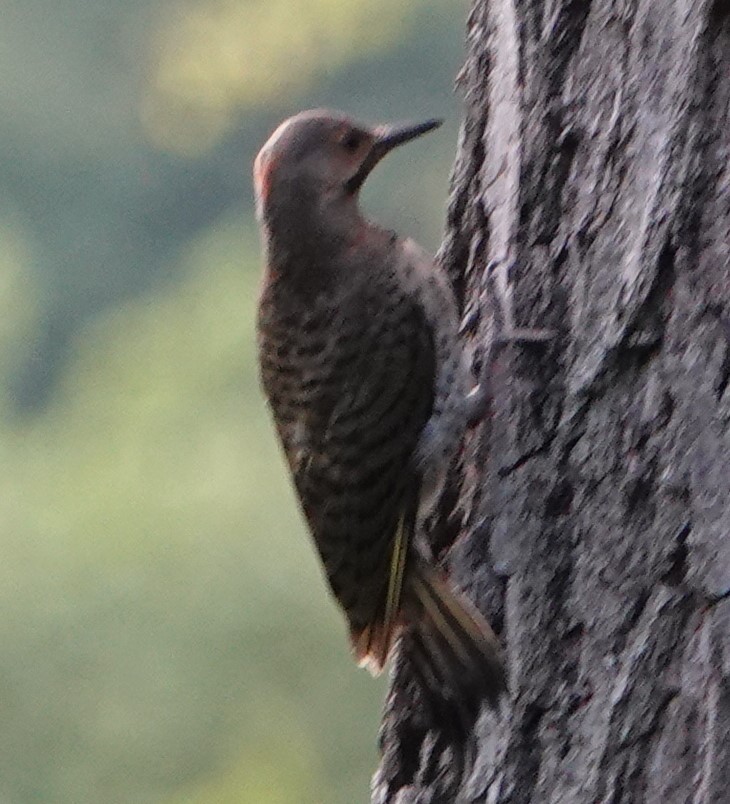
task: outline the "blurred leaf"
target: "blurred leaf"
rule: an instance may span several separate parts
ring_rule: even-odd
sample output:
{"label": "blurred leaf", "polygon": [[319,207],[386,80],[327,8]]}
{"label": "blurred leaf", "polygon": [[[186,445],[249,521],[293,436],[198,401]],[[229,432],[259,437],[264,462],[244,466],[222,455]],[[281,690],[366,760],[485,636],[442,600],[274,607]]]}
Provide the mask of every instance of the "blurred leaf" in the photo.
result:
{"label": "blurred leaf", "polygon": [[0,215],[0,378],[9,389],[0,399],[0,609],[0,802],[16,803],[290,801],[324,804],[364,800],[376,758],[376,735],[383,687],[351,665],[344,623],[331,600],[302,523],[257,385],[254,363],[253,318],[259,270],[256,239],[242,221],[250,219],[248,165],[263,137],[288,109],[330,104],[372,121],[424,114],[450,117],[451,127],[395,156],[366,189],[364,200],[377,218],[433,248],[438,241],[457,118],[451,93],[467,0],[269,0],[62,0],[7,3],[0,32],[0,93],[6,113],[0,121],[0,176],[4,197]]}
{"label": "blurred leaf", "polygon": [[172,15],[160,35],[157,68],[147,91],[142,111],[145,127],[153,141],[164,148],[190,153],[206,149],[229,127],[234,113],[241,107],[260,106],[272,100],[292,97],[323,75],[365,55],[387,49],[399,41],[419,6],[410,0],[228,0],[211,0],[182,7],[177,15]]}
{"label": "blurred leaf", "polygon": [[[0,378],[9,374],[18,362],[28,357],[26,347],[39,316],[38,289],[30,270],[32,257],[26,232],[17,217],[8,212],[4,217],[0,217]],[[5,400],[0,400],[0,408]]]}
{"label": "blurred leaf", "polygon": [[[211,801],[224,801],[245,772],[244,800],[265,802],[258,790],[271,789],[273,800],[342,801],[330,767],[346,778],[347,801],[366,788],[373,763],[380,689],[356,671],[348,656],[344,625],[330,601],[302,524],[257,386],[254,364],[253,316],[258,271],[255,240],[234,219],[204,237],[189,253],[189,279],[172,292],[125,305],[83,332],[56,401],[41,418],[2,432],[7,457],[0,469],[0,512],[5,534],[0,569],[2,720],[0,739],[0,791],[9,801],[51,800],[55,802],[148,800],[154,790],[197,789],[214,767],[231,768],[203,788]],[[309,799],[290,796],[306,789],[317,791]]]}

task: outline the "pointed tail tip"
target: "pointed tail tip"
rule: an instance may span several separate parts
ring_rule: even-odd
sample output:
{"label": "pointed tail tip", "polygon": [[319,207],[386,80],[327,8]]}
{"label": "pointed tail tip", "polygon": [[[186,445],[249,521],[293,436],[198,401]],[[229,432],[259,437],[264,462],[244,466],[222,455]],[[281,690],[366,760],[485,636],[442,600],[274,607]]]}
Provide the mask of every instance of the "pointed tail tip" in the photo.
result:
{"label": "pointed tail tip", "polygon": [[390,651],[391,635],[386,634],[377,624],[372,624],[360,630],[351,629],[350,636],[353,653],[358,667],[365,669],[374,677],[381,675],[387,660]]}
{"label": "pointed tail tip", "polygon": [[507,691],[506,670],[499,641],[488,622],[466,598],[452,590],[436,570],[424,565],[413,575],[411,588],[418,605],[414,626],[414,645],[413,658],[418,670],[428,686],[435,687],[445,696],[467,701],[475,707],[482,699],[496,709],[500,699]]}

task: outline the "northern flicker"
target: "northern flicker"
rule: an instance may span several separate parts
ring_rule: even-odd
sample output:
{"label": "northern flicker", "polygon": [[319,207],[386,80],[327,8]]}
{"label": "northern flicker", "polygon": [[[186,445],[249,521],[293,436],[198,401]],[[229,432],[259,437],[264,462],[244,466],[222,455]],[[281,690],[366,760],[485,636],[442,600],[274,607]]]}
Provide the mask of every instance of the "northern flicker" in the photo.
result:
{"label": "northern flicker", "polygon": [[506,684],[499,643],[487,621],[466,598],[452,587],[416,534],[436,503],[478,396],[470,361],[459,338],[457,305],[445,272],[415,243],[368,221],[358,207],[359,190],[374,167],[390,150],[439,126],[435,119],[414,125],[366,127],[339,113],[313,109],[282,122],[263,147],[254,161],[255,195],[265,254],[265,270],[258,314],[258,339],[261,379],[301,505],[333,593],[345,613],[357,662],[380,673],[398,637],[407,630],[420,676],[451,697],[467,692],[495,703]]}

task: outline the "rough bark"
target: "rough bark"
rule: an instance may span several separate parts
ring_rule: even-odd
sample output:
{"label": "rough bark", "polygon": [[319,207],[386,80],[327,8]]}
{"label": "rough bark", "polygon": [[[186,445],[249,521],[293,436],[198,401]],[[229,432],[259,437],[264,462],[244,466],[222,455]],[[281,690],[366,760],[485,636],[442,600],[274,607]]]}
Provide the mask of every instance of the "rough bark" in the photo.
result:
{"label": "rough bark", "polygon": [[382,730],[383,760],[374,780],[373,801],[386,802],[714,802],[730,801],[730,324],[730,3],[726,0],[477,0],[468,22],[468,58],[459,82],[467,103],[441,256],[477,325],[475,342],[485,350],[505,323],[505,299],[511,299],[516,325],[555,328],[557,336],[547,349],[508,346],[493,361],[493,415],[472,433],[464,450],[449,528],[439,530],[445,565],[501,632],[509,662],[510,699],[500,714],[483,710],[464,740],[439,702],[429,701],[410,677],[406,644],[394,669]]}

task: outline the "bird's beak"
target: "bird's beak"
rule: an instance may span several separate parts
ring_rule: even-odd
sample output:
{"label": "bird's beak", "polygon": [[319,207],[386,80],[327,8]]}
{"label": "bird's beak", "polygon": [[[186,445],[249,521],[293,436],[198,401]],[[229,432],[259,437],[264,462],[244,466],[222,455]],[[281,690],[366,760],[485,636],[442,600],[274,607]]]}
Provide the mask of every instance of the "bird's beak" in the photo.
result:
{"label": "bird's beak", "polygon": [[415,124],[401,124],[378,127],[375,131],[376,137],[373,148],[381,151],[381,155],[384,155],[393,148],[425,134],[441,126],[443,121],[438,119],[433,119]]}
{"label": "bird's beak", "polygon": [[414,124],[410,123],[380,126],[374,130],[374,140],[370,150],[355,174],[347,183],[347,189],[353,193],[358,191],[362,186],[366,178],[382,158],[394,148],[423,135],[439,127],[443,121],[438,119],[433,119]]}

